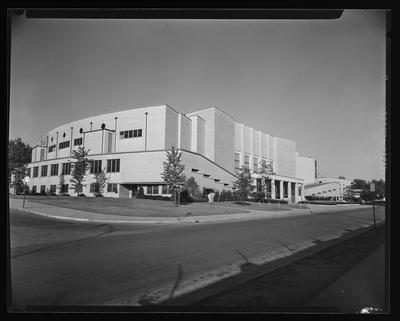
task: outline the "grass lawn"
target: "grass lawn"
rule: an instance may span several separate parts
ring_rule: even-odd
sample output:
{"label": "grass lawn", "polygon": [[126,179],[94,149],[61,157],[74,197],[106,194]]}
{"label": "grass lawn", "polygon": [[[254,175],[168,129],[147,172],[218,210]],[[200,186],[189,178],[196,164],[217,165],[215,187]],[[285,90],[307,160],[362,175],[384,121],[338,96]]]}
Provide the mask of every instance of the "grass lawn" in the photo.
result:
{"label": "grass lawn", "polygon": [[[184,205],[177,207],[170,201],[166,201],[142,199],[122,199],[99,197],[95,198],[87,197],[70,197],[48,196],[26,196],[26,200],[39,203],[97,213],[115,215],[146,217],[167,217],[209,215],[223,214],[244,213],[249,212],[248,209],[255,210],[274,211],[287,210],[287,205],[280,207],[276,204],[271,204],[271,207],[267,204],[250,203],[250,205],[240,205],[233,202],[209,203],[195,203]],[[22,196],[13,196],[13,198],[22,198]]]}

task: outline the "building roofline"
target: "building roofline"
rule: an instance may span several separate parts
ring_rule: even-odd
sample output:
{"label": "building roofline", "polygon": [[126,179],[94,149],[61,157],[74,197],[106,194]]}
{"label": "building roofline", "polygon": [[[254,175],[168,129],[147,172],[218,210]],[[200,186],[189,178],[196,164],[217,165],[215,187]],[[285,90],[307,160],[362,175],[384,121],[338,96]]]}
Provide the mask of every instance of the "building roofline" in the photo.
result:
{"label": "building roofline", "polygon": [[226,115],[231,118],[235,121],[236,121],[236,119],[224,111],[219,108],[215,106],[211,107],[205,108],[198,110],[194,111],[187,114],[196,114],[194,113],[210,109],[215,109]]}
{"label": "building roofline", "polygon": [[41,136],[38,136],[41,138],[46,135],[50,132],[64,126],[67,126],[73,123],[80,121],[90,120],[92,118],[103,116],[107,116],[119,113],[126,112],[133,110],[137,110],[144,109],[160,107],[167,107],[178,113],[178,112],[169,106],[165,104],[161,105],[159,105],[143,107],[133,108],[120,110],[102,114],[99,114],[79,119],[71,121],[67,123],[62,124],[44,132]]}

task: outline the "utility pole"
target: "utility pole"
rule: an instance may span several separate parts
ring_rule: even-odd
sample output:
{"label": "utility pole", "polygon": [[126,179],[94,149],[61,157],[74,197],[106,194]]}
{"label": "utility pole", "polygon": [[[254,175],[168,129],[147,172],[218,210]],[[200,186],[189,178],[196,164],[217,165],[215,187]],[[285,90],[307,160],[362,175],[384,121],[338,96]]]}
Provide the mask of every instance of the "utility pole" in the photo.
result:
{"label": "utility pole", "polygon": [[[376,223],[375,208],[375,195],[374,193],[372,202],[373,206],[373,215],[374,223],[374,227],[376,227]],[[375,192],[375,184],[371,182],[370,185],[370,192]]]}
{"label": "utility pole", "polygon": [[148,112],[145,112],[145,151],[147,151],[147,122]]}
{"label": "utility pole", "polygon": [[26,195],[27,185],[29,181],[29,176],[26,176],[24,179],[24,192],[23,196],[24,194],[23,201],[23,208],[25,208],[25,197]]}

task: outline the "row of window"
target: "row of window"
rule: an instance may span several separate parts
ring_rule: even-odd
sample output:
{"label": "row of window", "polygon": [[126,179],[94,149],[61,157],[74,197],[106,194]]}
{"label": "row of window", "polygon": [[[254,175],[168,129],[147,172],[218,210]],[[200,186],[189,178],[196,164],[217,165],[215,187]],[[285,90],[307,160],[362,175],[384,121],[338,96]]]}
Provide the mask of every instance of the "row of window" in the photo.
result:
{"label": "row of window", "polygon": [[[240,155],[239,153],[235,153],[235,160],[234,158],[235,164],[235,173],[238,174],[240,173],[240,168],[241,170],[240,163]],[[259,169],[259,158],[257,157],[253,157],[253,172],[257,172]],[[272,162],[267,162],[267,160],[263,159],[261,159],[261,165],[267,167],[267,169],[273,170],[272,169]],[[244,159],[243,166],[250,168],[250,156],[248,155],[244,155]]]}
{"label": "row of window", "polygon": [[70,145],[70,141],[66,141],[59,143],[59,148],[60,150],[66,148],[68,148]]}
{"label": "row of window", "polygon": [[[152,195],[159,194],[159,185],[147,185],[146,188],[146,193]],[[161,185],[161,194],[170,194],[170,192],[168,190],[168,186],[166,185]]]}
{"label": "row of window", "polygon": [[[120,170],[120,159],[111,159],[107,160],[107,172],[111,173],[112,172],[119,172]],[[96,161],[91,161],[90,168],[90,173],[92,174],[96,174],[101,172],[102,168],[102,160],[94,160]]]}
{"label": "row of window", "polygon": [[135,130],[120,131],[120,139],[134,138],[138,137],[142,137],[142,129],[133,129]]}
{"label": "row of window", "polygon": [[[118,192],[118,184],[116,183],[108,183],[107,186],[107,192],[119,193]],[[90,184],[90,192],[95,193],[95,192],[99,192],[99,186],[97,183],[94,183]],[[60,193],[68,193],[69,191],[69,184],[62,184],[60,187]],[[48,192],[55,194],[56,192],[57,185],[50,185],[49,188]],[[46,194],[46,185],[40,185],[40,193],[44,194],[45,192]],[[37,193],[37,186],[32,186],[32,193]],[[82,192],[82,191],[83,190],[79,191]]]}
{"label": "row of window", "polygon": [[[108,159],[107,162],[107,172],[111,173],[111,172],[115,173],[120,171],[120,159]],[[102,160],[95,160],[90,163],[90,174],[96,174],[101,172]],[[71,175],[71,162],[67,163],[62,163],[61,175]],[[50,176],[58,176],[59,170],[59,164],[50,164]],[[41,177],[48,176],[48,165],[42,165],[41,168]],[[33,173],[32,177],[35,178],[39,176],[39,166],[35,166],[37,167],[33,167]],[[31,178],[31,168],[28,168],[27,172],[27,176]]]}

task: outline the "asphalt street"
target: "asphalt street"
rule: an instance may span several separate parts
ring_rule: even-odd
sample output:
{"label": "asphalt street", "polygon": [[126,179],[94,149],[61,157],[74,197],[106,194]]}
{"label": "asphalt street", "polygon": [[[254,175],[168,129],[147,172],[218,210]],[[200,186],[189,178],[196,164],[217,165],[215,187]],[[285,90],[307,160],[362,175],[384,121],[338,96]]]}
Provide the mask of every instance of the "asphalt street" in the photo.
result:
{"label": "asphalt street", "polygon": [[[216,281],[227,276],[240,272],[240,266],[244,263],[261,264],[312,245],[316,241],[322,241],[337,237],[351,230],[364,227],[373,223],[372,209],[364,209],[331,213],[268,219],[183,225],[155,225],[145,224],[135,225],[82,223],[62,221],[33,215],[16,210],[10,210],[11,272],[13,307],[17,309],[23,309],[28,306],[99,305],[142,305],[178,295]],[[377,220],[384,220],[384,208],[377,207]]]}

